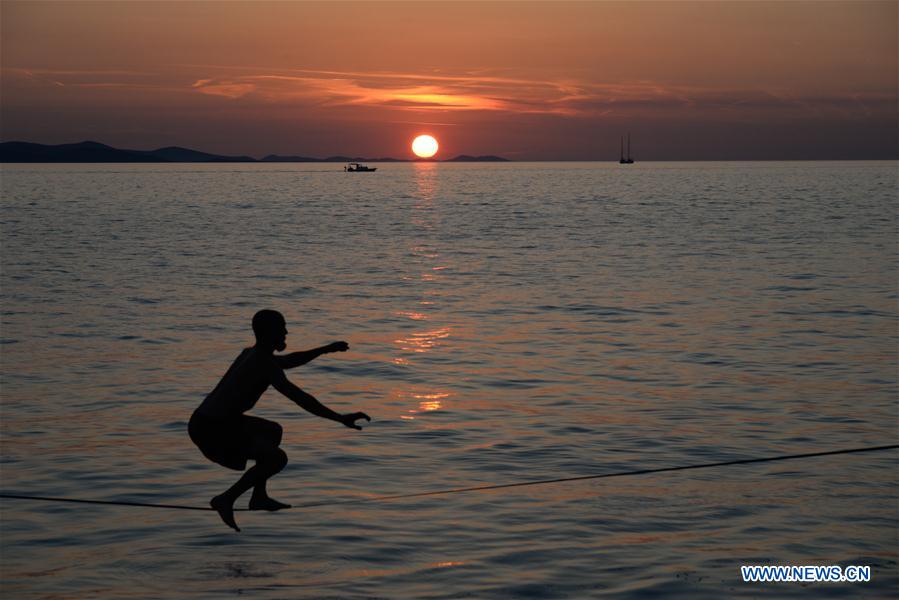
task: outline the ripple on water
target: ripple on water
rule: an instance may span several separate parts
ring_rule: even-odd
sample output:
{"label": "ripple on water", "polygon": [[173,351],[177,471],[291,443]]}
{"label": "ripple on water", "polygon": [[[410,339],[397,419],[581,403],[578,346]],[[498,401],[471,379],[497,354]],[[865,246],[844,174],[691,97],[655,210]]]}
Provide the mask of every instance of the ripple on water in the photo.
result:
{"label": "ripple on water", "polygon": [[[291,351],[346,338],[352,351],[325,356],[289,374],[300,387],[341,412],[364,410],[375,419],[360,433],[312,416],[270,391],[253,412],[282,422],[289,465],[269,486],[273,496],[310,507],[275,513],[240,512],[241,534],[230,533],[212,512],[23,503],[3,499],[2,577],[9,597],[270,597],[509,598],[808,596],[808,587],[748,587],[737,580],[740,564],[871,564],[875,574],[863,593],[889,598],[899,584],[895,553],[897,474],[896,453],[821,458],[787,464],[645,475],[380,502],[337,504],[336,500],[587,475],[885,443],[895,438],[896,320],[894,186],[871,188],[873,178],[895,182],[894,163],[645,164],[629,173],[592,164],[384,165],[377,180],[350,180],[320,165],[94,166],[4,167],[2,301],[2,483],[5,492],[203,506],[239,476],[207,462],[186,437],[184,422],[240,349],[253,343],[249,320],[257,308],[276,307],[287,315]],[[837,584],[814,587],[815,594],[854,597],[862,587]]]}

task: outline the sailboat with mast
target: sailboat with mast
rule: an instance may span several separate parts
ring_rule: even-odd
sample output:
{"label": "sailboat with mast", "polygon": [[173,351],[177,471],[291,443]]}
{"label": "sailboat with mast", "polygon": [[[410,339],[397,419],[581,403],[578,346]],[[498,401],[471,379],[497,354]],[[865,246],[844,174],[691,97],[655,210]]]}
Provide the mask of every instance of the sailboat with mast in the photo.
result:
{"label": "sailboat with mast", "polygon": [[619,164],[632,164],[635,162],[631,156],[630,145],[630,135],[628,132],[627,137],[627,153],[625,157],[624,137],[621,138],[621,146],[620,157]]}

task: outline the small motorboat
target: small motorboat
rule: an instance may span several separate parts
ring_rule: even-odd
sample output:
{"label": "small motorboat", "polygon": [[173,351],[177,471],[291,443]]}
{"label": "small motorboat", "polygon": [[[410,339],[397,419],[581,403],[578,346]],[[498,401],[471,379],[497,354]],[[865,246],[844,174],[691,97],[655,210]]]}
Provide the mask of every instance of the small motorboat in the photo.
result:
{"label": "small motorboat", "polygon": [[357,163],[351,163],[343,168],[347,172],[373,172],[377,170],[377,168],[371,168],[361,164]]}

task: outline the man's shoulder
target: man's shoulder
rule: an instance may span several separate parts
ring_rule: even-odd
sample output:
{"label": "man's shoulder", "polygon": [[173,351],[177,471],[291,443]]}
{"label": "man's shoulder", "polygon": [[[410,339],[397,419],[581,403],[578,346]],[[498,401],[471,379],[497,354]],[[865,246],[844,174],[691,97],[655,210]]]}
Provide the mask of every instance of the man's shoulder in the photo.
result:
{"label": "man's shoulder", "polygon": [[242,356],[250,368],[254,371],[270,374],[274,371],[279,372],[283,372],[282,368],[274,355],[258,352],[255,347],[245,349]]}

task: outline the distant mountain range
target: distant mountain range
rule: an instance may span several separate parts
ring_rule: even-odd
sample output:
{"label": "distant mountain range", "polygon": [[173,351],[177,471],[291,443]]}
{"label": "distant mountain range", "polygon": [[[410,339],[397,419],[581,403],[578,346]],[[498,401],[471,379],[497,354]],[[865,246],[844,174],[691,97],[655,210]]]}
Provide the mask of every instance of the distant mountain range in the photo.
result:
{"label": "distant mountain range", "polygon": [[[145,163],[186,162],[195,163],[244,162],[414,162],[417,161],[389,158],[371,158],[340,156],[321,158],[269,155],[259,160],[249,156],[227,156],[211,154],[180,147],[167,147],[149,151],[119,149],[96,142],[88,141],[73,144],[49,145],[14,141],[0,143],[0,163]],[[478,156],[460,155],[454,158],[436,162],[501,162],[509,160],[496,156]]]}

